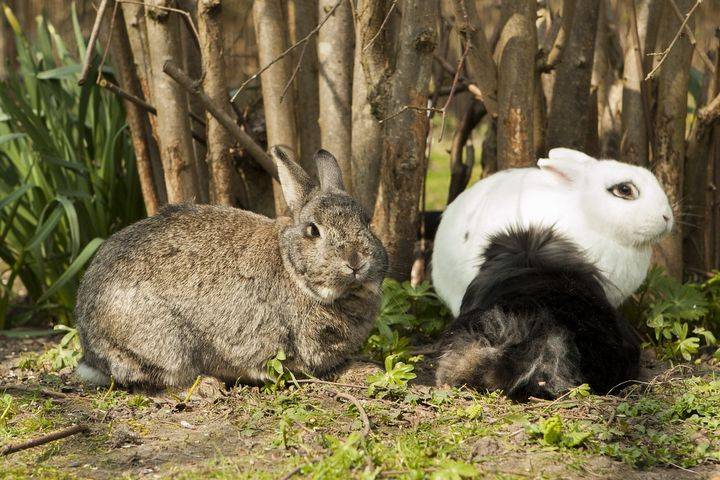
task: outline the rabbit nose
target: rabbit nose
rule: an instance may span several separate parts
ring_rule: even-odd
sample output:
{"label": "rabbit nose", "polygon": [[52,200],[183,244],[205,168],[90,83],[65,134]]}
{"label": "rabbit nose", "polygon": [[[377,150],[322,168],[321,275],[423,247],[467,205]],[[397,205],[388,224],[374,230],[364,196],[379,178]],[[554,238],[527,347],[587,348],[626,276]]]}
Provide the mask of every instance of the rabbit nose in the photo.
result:
{"label": "rabbit nose", "polygon": [[662,216],[665,221],[665,222],[669,222],[670,220],[670,216],[666,214],[663,214]]}
{"label": "rabbit nose", "polygon": [[346,260],[346,266],[352,270],[354,274],[364,266],[364,264],[360,256],[357,252],[352,252]]}

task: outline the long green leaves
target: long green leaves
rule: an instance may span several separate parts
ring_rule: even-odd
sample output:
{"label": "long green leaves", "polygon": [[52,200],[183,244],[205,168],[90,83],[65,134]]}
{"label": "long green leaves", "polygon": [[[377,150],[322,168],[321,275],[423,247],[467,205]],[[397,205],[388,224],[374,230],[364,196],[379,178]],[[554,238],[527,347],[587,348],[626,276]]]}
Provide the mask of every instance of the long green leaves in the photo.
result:
{"label": "long green leaves", "polygon": [[[28,42],[11,11],[4,6],[4,13],[14,32],[19,67],[16,73],[0,85],[0,270],[0,329],[24,322],[40,311],[63,324],[72,324],[72,312],[79,276],[104,238],[144,215],[136,173],[134,155],[125,131],[124,114],[119,100],[90,83],[81,87],[77,86],[78,62],[86,48],[78,28],[76,32],[77,53],[71,54],[51,24],[39,17],[35,38]],[[26,291],[32,307],[11,306],[18,293]],[[104,68],[103,74],[112,75],[112,70]]]}

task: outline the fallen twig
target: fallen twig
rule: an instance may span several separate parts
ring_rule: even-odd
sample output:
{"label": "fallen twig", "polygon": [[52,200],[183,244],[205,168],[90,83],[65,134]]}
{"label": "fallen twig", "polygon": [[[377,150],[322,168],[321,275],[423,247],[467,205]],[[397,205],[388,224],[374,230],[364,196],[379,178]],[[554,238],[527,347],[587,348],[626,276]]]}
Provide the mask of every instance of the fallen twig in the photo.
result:
{"label": "fallen twig", "polygon": [[89,72],[96,42],[99,35],[101,23],[107,8],[108,0],[102,0],[98,8],[96,16],[87,46],[80,76],[77,84],[82,85],[86,82]]}
{"label": "fallen twig", "polygon": [[339,0],[318,24],[314,29],[310,31],[307,35],[288,48],[262,68],[242,83],[229,101],[234,102],[238,95],[245,87],[273,65],[286,56],[301,44],[306,44],[312,36],[316,34],[332,15],[342,2],[344,0]]}
{"label": "fallen twig", "polygon": [[68,428],[61,430],[21,443],[13,445],[7,445],[0,450],[0,456],[4,456],[23,450],[38,446],[71,436],[78,433],[87,431],[88,427],[82,424],[78,424]]}
{"label": "fallen twig", "polygon": [[363,429],[362,433],[363,437],[367,437],[371,430],[370,422],[366,412],[364,408],[356,397],[347,393],[336,391],[334,391],[335,397],[345,399],[351,402],[357,409],[362,421],[363,425]]}
{"label": "fallen twig", "polygon": [[295,468],[282,477],[281,480],[287,480],[289,479],[301,471],[302,467],[303,466],[300,466]]}
{"label": "fallen twig", "polygon": [[68,395],[63,393],[45,389],[39,388],[34,388],[28,387],[21,385],[11,385],[7,386],[3,386],[2,389],[4,391],[14,391],[26,393],[37,393],[43,396],[59,399],[64,399],[68,398]]}
{"label": "fallen twig", "polygon": [[362,385],[356,384],[340,383],[329,381],[312,378],[307,379],[297,379],[296,382],[299,383],[311,383],[331,385],[350,388],[362,389],[366,389],[368,387]]}

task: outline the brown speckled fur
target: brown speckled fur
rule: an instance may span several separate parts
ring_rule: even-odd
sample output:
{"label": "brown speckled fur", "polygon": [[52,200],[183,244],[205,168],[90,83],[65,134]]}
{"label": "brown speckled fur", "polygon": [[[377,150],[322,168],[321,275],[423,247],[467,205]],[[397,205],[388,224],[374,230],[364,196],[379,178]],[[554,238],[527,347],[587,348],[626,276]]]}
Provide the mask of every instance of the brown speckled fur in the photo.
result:
{"label": "brown speckled fur", "polygon": [[[264,363],[282,349],[287,357],[286,367],[326,377],[343,365],[349,355],[360,348],[370,330],[380,304],[380,285],[388,263],[383,246],[371,232],[362,208],[344,192],[337,164],[330,154],[321,150],[316,157],[321,185],[318,189],[301,168],[278,149],[273,150],[287,202],[293,209],[293,218],[272,219],[229,207],[202,205],[169,205],[157,215],[133,224],[109,238],[98,252],[81,283],[76,310],[77,323],[84,354],[78,373],[88,381],[99,383],[111,376],[122,385],[156,388],[188,385],[199,375],[211,375],[228,382],[256,383],[266,379]],[[318,239],[307,235],[309,223],[314,221],[322,235]],[[356,278],[347,263],[362,262]]]}

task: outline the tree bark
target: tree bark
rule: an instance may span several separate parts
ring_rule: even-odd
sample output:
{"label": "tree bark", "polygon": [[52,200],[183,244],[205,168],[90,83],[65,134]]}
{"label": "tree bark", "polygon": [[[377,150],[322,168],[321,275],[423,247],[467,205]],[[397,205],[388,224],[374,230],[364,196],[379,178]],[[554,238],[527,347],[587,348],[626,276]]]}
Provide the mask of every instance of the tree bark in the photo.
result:
{"label": "tree bark", "polygon": [[565,48],[562,53],[561,60],[556,69],[556,77],[553,89],[552,102],[549,110],[548,131],[548,148],[559,147],[567,147],[583,150],[587,149],[585,144],[589,128],[597,128],[597,118],[590,118],[589,102],[591,98],[590,86],[593,64],[595,42],[600,2],[596,0],[577,0],[575,7],[572,24]]}
{"label": "tree bark", "polygon": [[436,23],[438,6],[436,0],[404,0],[402,4],[402,17],[399,30],[399,45],[396,67],[390,79],[390,95],[387,111],[395,113],[403,111],[384,122],[385,135],[379,187],[373,222],[373,227],[386,248],[389,256],[389,274],[395,278],[408,278],[413,260],[413,246],[417,231],[418,205],[422,181],[427,129],[427,115],[424,109],[427,103],[429,81],[432,74],[432,55],[437,43]]}
{"label": "tree bark", "polygon": [[[222,31],[222,0],[199,0],[198,5],[198,26],[202,61],[203,81],[203,90],[207,95],[221,106],[228,115],[232,114],[229,102],[227,83],[225,73],[224,49]],[[210,201],[215,204],[234,205],[233,192],[231,181],[231,148],[234,142],[229,132],[208,112],[206,116],[207,132],[207,152],[206,156],[210,179],[209,184]]]}
{"label": "tree bark", "polygon": [[480,122],[484,116],[488,113],[483,103],[472,99],[464,114],[453,138],[450,155],[451,163],[451,177],[447,201],[448,206],[467,186],[471,176],[474,163],[474,158],[466,158],[463,162],[463,155],[467,143],[471,136],[474,129]]}
{"label": "tree bark", "polygon": [[[288,87],[282,102],[281,97],[291,77],[291,57],[286,56],[275,63],[261,75],[261,84],[265,117],[267,128],[267,134],[268,146],[283,145],[297,153],[297,137],[294,90]],[[264,66],[276,59],[287,47],[287,29],[280,0],[255,0],[253,7],[253,17],[258,46],[259,65]],[[281,215],[286,209],[279,183],[274,182],[276,214]]]}
{"label": "tree bark", "polygon": [[[622,108],[620,157],[623,161],[638,165],[645,166],[649,165],[649,153],[648,132],[646,127],[650,112],[646,110],[646,86],[644,82],[646,63],[643,45],[654,44],[656,39],[660,16],[652,13],[660,9],[661,0],[641,0],[635,8],[636,14],[633,16],[631,0],[627,0],[619,3],[624,9],[627,22],[623,32],[625,36],[627,46],[624,53]],[[633,20],[636,16],[639,44],[635,37]]]}
{"label": "tree bark", "polygon": [[[139,179],[147,214],[149,216],[156,215],[161,203],[155,188],[152,167],[148,116],[147,112],[139,106],[129,101],[124,102],[127,121],[135,153]],[[142,91],[135,67],[122,9],[118,9],[115,27],[112,32],[112,38],[110,44],[111,54],[119,84],[125,91],[142,98]]]}
{"label": "tree bark", "polygon": [[474,0],[453,0],[456,25],[461,41],[463,52],[466,45],[470,45],[465,63],[469,78],[479,87],[482,94],[481,99],[490,115],[496,116],[498,112],[497,85],[498,71],[492,56],[491,50],[479,19]]}
{"label": "tree bark", "polygon": [[373,214],[379,181],[379,170],[382,157],[383,129],[379,121],[386,116],[388,61],[387,25],[383,25],[387,14],[386,2],[382,0],[359,0],[357,8],[356,43],[353,78],[351,162],[355,195],[370,216]]}
{"label": "tree bark", "polygon": [[334,154],[338,161],[348,192],[352,194],[354,189],[351,165],[352,148],[351,121],[353,55],[354,40],[353,35],[353,19],[350,2],[343,0],[318,0],[319,16],[324,16],[340,1],[332,16],[318,33],[319,97],[319,117],[321,141],[323,147]]}
{"label": "tree bark", "polygon": [[508,17],[497,45],[496,56],[498,66],[499,106],[497,125],[497,165],[499,170],[531,165],[535,159],[533,131],[535,72],[537,45],[535,21],[535,2],[531,0],[515,0],[503,3],[504,16]]}
{"label": "tree bark", "polygon": [[168,0],[148,0],[146,10],[146,20],[152,77],[154,106],[158,109],[157,122],[157,131],[169,203],[194,202],[199,198],[198,182],[193,159],[194,155],[185,92],[169,77],[163,73],[163,66],[166,61],[181,58],[179,23],[178,16],[167,11],[151,7],[157,6],[168,7]]}
{"label": "tree bark", "polygon": [[[145,12],[145,7],[139,4],[121,3],[120,5],[123,12],[123,16],[137,76],[141,87],[142,95],[149,104],[153,104],[152,74],[148,46]],[[161,205],[167,203],[167,193],[163,168],[157,140],[157,123],[155,115],[149,115],[146,134],[149,144],[154,183]]]}
{"label": "tree bark", "polygon": [[[319,97],[317,44],[316,37],[314,36],[307,41],[307,45],[297,49],[296,62],[302,62],[298,68],[295,84],[296,94],[296,109],[298,133],[298,142],[300,153],[298,157],[301,164],[307,172],[315,175],[316,168],[313,158],[316,151],[321,148],[319,120]],[[288,0],[288,16],[290,43],[295,44],[314,29],[318,20],[318,13],[317,0]]]}
{"label": "tree bark", "polygon": [[[682,213],[681,194],[683,178],[683,167],[685,156],[685,129],[689,72],[693,48],[686,35],[681,35],[668,54],[659,72],[657,109],[654,126],[656,143],[654,165],[655,174],[663,185],[675,212],[676,223],[673,232],[660,243],[655,251],[658,263],[665,267],[668,273],[677,278],[681,278],[683,273],[682,241],[682,226],[680,222]],[[663,47],[669,45],[682,24],[670,9],[665,9],[661,40]],[[688,12],[695,0],[676,0],[681,11]],[[689,28],[694,29],[694,21],[691,17],[687,24]]]}

